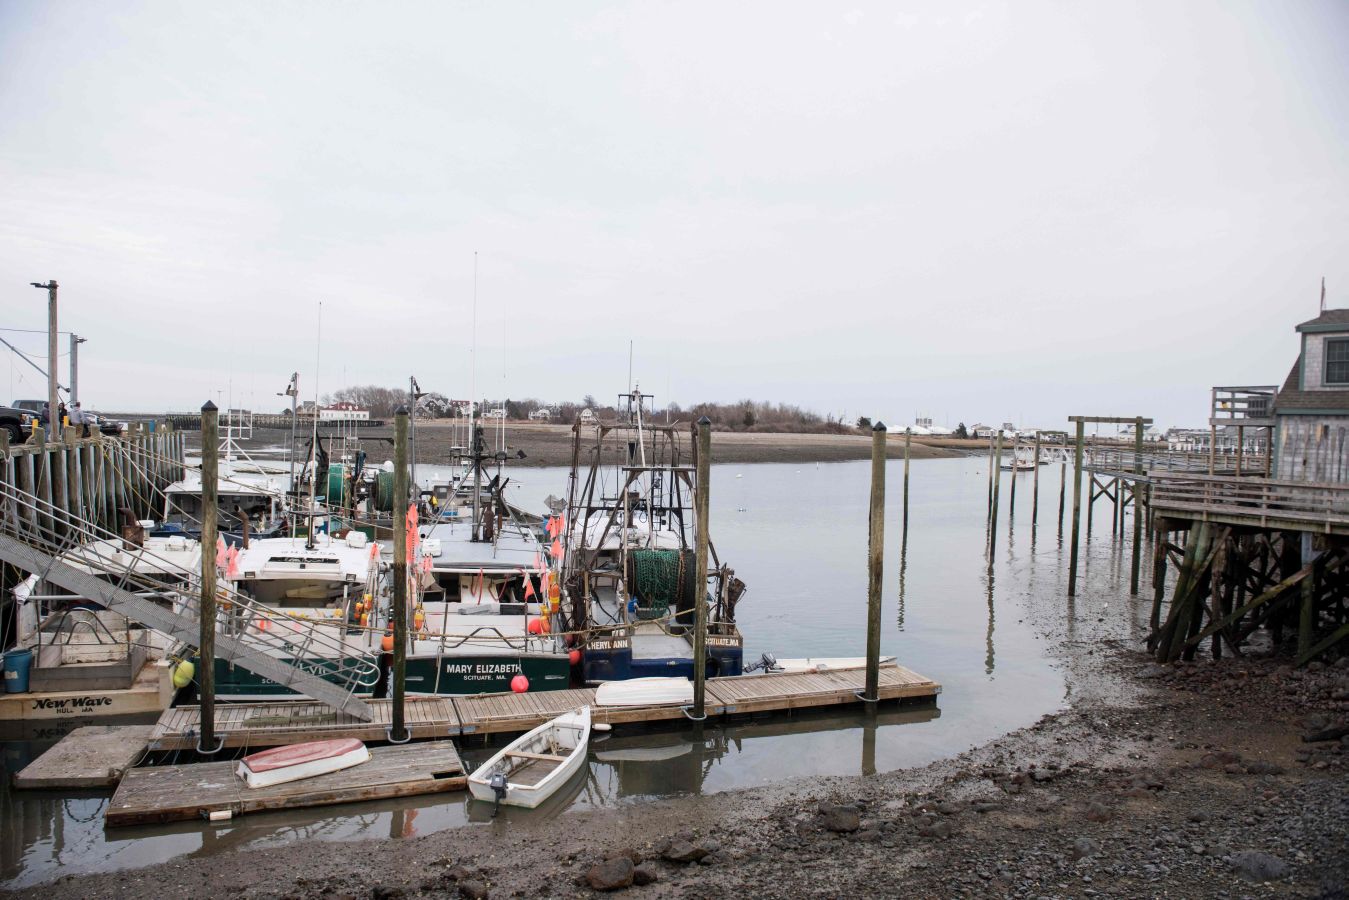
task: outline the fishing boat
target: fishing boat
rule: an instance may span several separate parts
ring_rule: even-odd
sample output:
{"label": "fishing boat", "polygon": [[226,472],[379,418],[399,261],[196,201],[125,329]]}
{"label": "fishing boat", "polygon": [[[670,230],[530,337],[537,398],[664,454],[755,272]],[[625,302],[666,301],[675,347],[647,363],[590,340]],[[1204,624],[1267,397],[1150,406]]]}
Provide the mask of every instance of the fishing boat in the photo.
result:
{"label": "fishing boat", "polygon": [[1011,459],[1004,458],[1001,462],[1000,468],[1005,471],[1021,472],[1035,470],[1042,462],[1035,457],[1033,449],[1019,447],[1014,449]]}
{"label": "fishing boat", "polygon": [[562,715],[534,729],[511,743],[468,776],[467,782],[472,796],[477,800],[527,808],[536,808],[585,766],[591,722],[591,712],[588,706]]}
{"label": "fishing boat", "polygon": [[370,754],[363,742],[353,738],[345,738],[307,742],[277,747],[242,757],[235,771],[250,789],[262,788],[326,774],[362,764],[370,760]]}
{"label": "fishing boat", "polygon": [[[524,518],[505,498],[504,452],[488,453],[482,426],[473,427],[468,471],[460,481],[467,488],[453,499],[467,515],[442,516],[416,525],[413,582],[412,637],[408,652],[406,682],[408,692],[455,695],[503,692],[523,688],[531,692],[566,689],[570,686],[571,658],[561,636],[548,624],[546,603],[555,581],[533,522]],[[494,462],[496,473],[486,470]],[[523,674],[524,684],[514,680]]]}
{"label": "fishing boat", "polygon": [[[216,487],[218,500],[217,531],[229,546],[242,543],[245,531],[260,537],[276,536],[284,531],[286,498],[291,483],[286,464],[273,460],[255,458],[241,447],[239,441],[248,439],[252,434],[251,414],[232,410],[221,419],[223,426],[218,450],[219,468]],[[186,536],[197,540],[201,533],[203,479],[199,469],[187,469],[185,477],[164,488],[164,502],[160,519],[149,527],[149,535],[155,537]]]}
{"label": "fishing boat", "polygon": [[[652,676],[693,677],[692,637],[695,598],[704,594],[707,604],[707,676],[741,674],[744,643],[735,622],[735,608],[746,587],[710,544],[708,583],[696,584],[694,518],[695,466],[684,463],[679,449],[687,440],[679,424],[654,424],[649,417],[650,396],[636,388],[620,398],[617,420],[576,426],[566,514],[551,521],[566,524],[552,546],[553,556],[563,556],[562,577],[567,600],[561,612],[565,629],[581,634],[582,672],[587,684]],[[614,467],[604,464],[617,447],[622,461]],[[580,460],[591,461],[582,470]]]}
{"label": "fishing boat", "polygon": [[[362,532],[352,531],[340,536],[326,534],[253,540],[227,551],[220,582],[226,594],[218,614],[218,630],[223,636],[240,639],[285,662],[344,684],[354,679],[354,691],[368,695],[377,687],[381,668],[376,662],[382,651],[375,600],[388,595],[388,565]],[[270,698],[294,698],[300,695],[237,664],[216,659],[215,674],[217,697],[228,700],[258,700]]]}

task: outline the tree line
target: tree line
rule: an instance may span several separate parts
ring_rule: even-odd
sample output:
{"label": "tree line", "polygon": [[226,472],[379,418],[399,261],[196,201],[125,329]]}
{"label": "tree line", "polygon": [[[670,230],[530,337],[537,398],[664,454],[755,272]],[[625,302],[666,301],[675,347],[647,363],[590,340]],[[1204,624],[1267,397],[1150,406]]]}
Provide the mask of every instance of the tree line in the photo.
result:
{"label": "tree line", "polygon": [[[676,403],[645,411],[656,422],[710,418],[714,430],[748,432],[850,433],[856,429],[840,415],[822,414],[791,404],[744,400],[732,403],[700,402],[685,408]],[[619,413],[613,404],[600,404],[594,396],[588,394],[579,401],[546,402],[536,398],[511,399],[481,402],[476,412],[481,418],[500,408],[508,420],[522,420],[541,409],[548,409],[550,421],[572,423],[586,408],[602,419],[612,419]],[[407,389],[358,384],[324,396],[323,404],[350,403],[369,411],[372,418],[386,419],[391,417],[399,406],[409,404],[410,395]],[[427,418],[448,418],[465,413],[453,400],[438,392],[421,394],[416,406],[416,415]]]}

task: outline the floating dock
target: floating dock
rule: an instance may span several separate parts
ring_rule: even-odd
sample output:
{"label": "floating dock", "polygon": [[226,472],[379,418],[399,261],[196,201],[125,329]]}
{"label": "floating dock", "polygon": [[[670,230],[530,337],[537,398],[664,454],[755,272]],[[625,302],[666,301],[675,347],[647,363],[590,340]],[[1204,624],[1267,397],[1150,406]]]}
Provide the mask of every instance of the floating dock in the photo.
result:
{"label": "floating dock", "polygon": [[[686,711],[679,705],[604,707],[594,705],[595,689],[571,690],[455,697],[408,697],[405,707],[405,723],[413,738],[422,739],[527,731],[561,713],[589,704],[596,723],[625,724],[684,719]],[[315,702],[276,702],[216,705],[215,731],[226,747],[263,747],[325,738],[352,737],[367,741],[387,740],[391,719],[391,700],[368,701],[374,719],[368,723]],[[808,674],[768,674],[707,679],[705,711],[708,718],[862,703],[859,694],[865,683],[865,670],[857,669]],[[199,707],[186,706],[166,710],[155,727],[150,744],[152,750],[190,750],[198,747]],[[880,669],[880,701],[936,697],[941,685],[900,665]]]}
{"label": "floating dock", "polygon": [[124,773],[138,762],[146,752],[155,725],[114,726],[96,725],[77,728],[14,776],[13,787],[24,789],[104,788],[116,786]]}
{"label": "floating dock", "polygon": [[235,817],[249,812],[300,808],[462,790],[467,782],[459,755],[450,741],[373,748],[369,762],[340,771],[270,787],[249,789],[236,774],[237,760],[129,769],[106,809],[105,820],[108,826],[138,825],[217,817]]}

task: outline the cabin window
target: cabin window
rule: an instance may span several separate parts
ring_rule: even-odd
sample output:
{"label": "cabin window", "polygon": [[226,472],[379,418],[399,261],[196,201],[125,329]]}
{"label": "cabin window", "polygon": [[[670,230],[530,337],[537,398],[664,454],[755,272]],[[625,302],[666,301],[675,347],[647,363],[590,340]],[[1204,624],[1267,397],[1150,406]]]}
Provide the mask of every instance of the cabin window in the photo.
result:
{"label": "cabin window", "polygon": [[1324,380],[1326,384],[1349,384],[1349,339],[1327,339],[1325,343],[1325,376]]}

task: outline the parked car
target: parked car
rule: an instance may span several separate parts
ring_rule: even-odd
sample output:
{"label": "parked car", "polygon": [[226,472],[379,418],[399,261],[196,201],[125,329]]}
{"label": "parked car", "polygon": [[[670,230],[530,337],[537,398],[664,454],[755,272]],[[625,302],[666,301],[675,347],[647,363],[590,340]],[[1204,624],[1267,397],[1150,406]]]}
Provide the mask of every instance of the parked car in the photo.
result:
{"label": "parked car", "polygon": [[33,415],[29,410],[12,407],[0,407],[0,426],[7,434],[11,444],[23,443],[27,441],[31,433]]}

